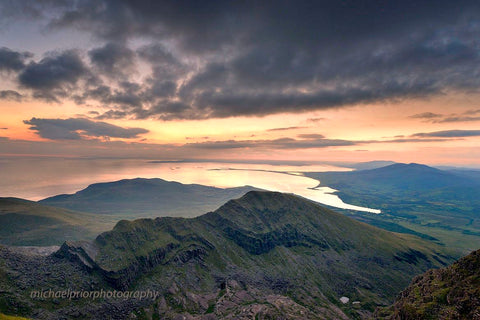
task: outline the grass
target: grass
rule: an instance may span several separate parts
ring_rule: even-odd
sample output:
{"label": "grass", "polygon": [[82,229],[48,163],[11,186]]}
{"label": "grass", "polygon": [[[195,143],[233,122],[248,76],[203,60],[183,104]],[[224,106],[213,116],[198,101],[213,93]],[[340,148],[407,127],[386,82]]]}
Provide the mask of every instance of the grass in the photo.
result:
{"label": "grass", "polygon": [[456,251],[456,257],[466,254],[475,249],[480,241],[480,219],[477,215],[480,211],[480,200],[478,193],[480,182],[442,171],[426,167],[405,165],[403,168],[393,167],[389,169],[345,172],[306,173],[306,175],[320,180],[322,186],[328,186],[339,190],[338,195],[344,202],[360,206],[381,209],[382,213],[378,215],[342,210],[346,214],[353,218],[390,231],[413,234],[434,242],[441,243],[446,247]]}
{"label": "grass", "polygon": [[117,219],[116,217],[105,217],[87,213],[82,213],[64,209],[42,205],[35,202],[13,198],[0,198],[0,225],[4,226],[0,229],[0,243],[9,245],[26,246],[43,246],[60,245],[66,240],[92,239],[99,233],[111,229],[114,225]]}
{"label": "grass", "polygon": [[28,318],[20,317],[18,316],[6,315],[2,313],[0,313],[0,320],[29,320]]}

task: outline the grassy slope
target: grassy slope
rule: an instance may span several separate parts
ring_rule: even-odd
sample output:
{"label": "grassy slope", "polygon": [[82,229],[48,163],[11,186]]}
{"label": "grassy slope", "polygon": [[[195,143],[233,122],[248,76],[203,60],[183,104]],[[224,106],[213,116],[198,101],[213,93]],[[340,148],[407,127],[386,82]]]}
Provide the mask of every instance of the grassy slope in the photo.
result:
{"label": "grassy slope", "polygon": [[200,214],[217,208],[230,199],[239,197],[254,188],[247,187],[223,189],[197,185],[186,185],[175,182],[170,182],[159,179],[134,179],[108,183],[95,184],[73,195],[61,195],[46,199],[38,203],[26,200],[14,198],[0,198],[0,231],[0,244],[31,246],[41,246],[60,245],[67,240],[90,240],[100,233],[111,229],[119,220],[171,215],[176,216],[196,216]]}
{"label": "grassy slope", "polygon": [[[345,295],[362,302],[362,307],[370,311],[378,304],[385,304],[392,300],[398,291],[405,287],[413,276],[429,268],[443,265],[438,261],[449,262],[441,253],[441,248],[413,236],[394,234],[359,222],[295,196],[268,192],[251,192],[240,199],[229,202],[216,211],[193,219],[164,218],[123,221],[112,230],[99,236],[96,241],[99,251],[95,261],[104,269],[119,273],[161,248],[167,251],[154,271],[143,270],[147,275],[129,285],[171,284],[173,278],[183,287],[193,291],[212,290],[216,287],[215,277],[236,279],[243,282],[266,286],[278,282],[283,293],[289,294],[300,302],[306,294],[316,298],[321,305],[337,303],[340,296]],[[177,264],[194,252],[203,252],[200,256],[201,265]]]}
{"label": "grassy slope", "polygon": [[0,198],[0,224],[3,226],[0,229],[0,243],[11,245],[32,245],[39,246],[60,245],[66,240],[93,239],[98,233],[109,229],[115,224],[115,220],[102,218],[91,214],[75,212],[68,210],[42,205],[31,201],[14,198]]}
{"label": "grassy slope", "polygon": [[458,250],[460,255],[476,249],[476,244],[480,239],[480,195],[480,180],[471,177],[415,164],[396,164],[391,166],[370,170],[346,172],[307,173],[307,175],[320,180],[322,185],[326,185],[339,190],[339,195],[345,202],[367,207],[378,208],[382,210],[382,214],[375,216],[363,213],[345,212],[358,220],[389,230],[420,235],[427,239],[438,240],[450,248]]}
{"label": "grassy slope", "polygon": [[225,189],[193,184],[184,184],[157,179],[148,179],[139,178],[135,179],[127,179],[113,182],[92,184],[85,189],[70,195],[60,195],[41,200],[40,203],[84,212],[90,212],[100,214],[120,214],[126,219],[131,219],[147,217],[168,216],[191,217],[216,209],[230,199],[237,198],[255,188],[249,187],[229,188]]}
{"label": "grassy slope", "polygon": [[21,317],[16,316],[6,315],[2,313],[0,313],[0,320],[28,320],[27,318]]}

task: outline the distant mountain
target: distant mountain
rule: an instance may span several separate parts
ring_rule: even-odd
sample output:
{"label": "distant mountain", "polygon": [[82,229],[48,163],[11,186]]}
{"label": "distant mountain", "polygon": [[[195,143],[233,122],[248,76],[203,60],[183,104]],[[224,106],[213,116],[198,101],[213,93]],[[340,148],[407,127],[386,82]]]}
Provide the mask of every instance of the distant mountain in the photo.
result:
{"label": "distant mountain", "polygon": [[480,186],[479,181],[460,174],[441,170],[420,164],[413,163],[409,164],[398,163],[370,170],[363,170],[347,172],[325,172],[310,175],[315,176],[330,184],[337,186],[349,186],[362,187],[371,190],[392,190],[406,192],[428,191],[434,189]]}
{"label": "distant mountain", "polygon": [[458,169],[449,169],[445,171],[447,171],[457,175],[463,176],[469,178],[470,180],[474,179],[472,180],[480,181],[480,169],[460,169],[456,168]]}
{"label": "distant mountain", "polygon": [[39,201],[39,203],[78,211],[102,214],[114,214],[125,215],[125,218],[154,217],[161,216],[193,217],[216,209],[228,200],[240,197],[249,191],[258,189],[249,186],[225,189],[194,184],[184,184],[157,179],[138,179],[127,179],[113,182],[93,184],[74,194],[59,195]]}
{"label": "distant mountain", "polygon": [[346,167],[354,168],[357,170],[366,170],[379,168],[395,164],[397,162],[391,161],[386,161],[381,160],[377,161],[372,161],[356,163],[352,165],[347,165]]}
{"label": "distant mountain", "polygon": [[66,240],[92,239],[100,232],[108,230],[114,226],[115,221],[98,218],[91,214],[80,213],[44,205],[31,201],[15,198],[0,198],[0,244],[28,246],[26,245],[37,246],[60,245]]}
{"label": "distant mountain", "polygon": [[452,265],[446,268],[435,270],[430,270],[423,275],[416,277],[407,289],[403,291],[390,308],[377,311],[376,319],[398,319],[411,320],[434,319],[463,319],[467,320],[480,318],[480,250],[477,250],[456,262]]}
{"label": "distant mountain", "polygon": [[360,213],[350,214],[355,218],[368,223],[394,231],[421,234],[426,238],[437,239],[450,247],[458,249],[464,254],[473,250],[480,239],[480,180],[475,176],[456,172],[441,170],[424,165],[412,163],[408,164],[397,163],[392,165],[375,169],[346,172],[334,172],[306,173],[306,175],[320,180],[321,186],[328,186],[338,190],[338,194],[341,199],[348,203],[361,206],[382,209],[382,214],[374,216],[367,214]]}
{"label": "distant mountain", "polygon": [[[442,253],[442,248],[413,236],[394,234],[356,221],[300,197],[281,193],[251,191],[239,199],[229,201],[215,211],[190,219],[168,217],[119,222],[112,231],[101,234],[92,242],[66,242],[54,256],[38,258],[33,262],[10,249],[0,250],[0,265],[7,276],[9,305],[0,304],[0,312],[28,316],[34,314],[52,319],[72,316],[96,319],[138,317],[145,319],[314,319],[336,319],[367,318],[377,306],[390,304],[398,292],[407,286],[412,278],[430,268],[443,266],[453,260]],[[88,304],[75,300],[50,304],[29,298],[29,291],[35,288],[65,289],[65,285],[72,289],[158,290],[162,296],[156,300],[89,300]],[[70,276],[64,279],[56,273],[63,273],[67,269]],[[15,309],[15,306],[28,305],[29,310]],[[342,303],[340,297],[348,297],[350,302]]]}

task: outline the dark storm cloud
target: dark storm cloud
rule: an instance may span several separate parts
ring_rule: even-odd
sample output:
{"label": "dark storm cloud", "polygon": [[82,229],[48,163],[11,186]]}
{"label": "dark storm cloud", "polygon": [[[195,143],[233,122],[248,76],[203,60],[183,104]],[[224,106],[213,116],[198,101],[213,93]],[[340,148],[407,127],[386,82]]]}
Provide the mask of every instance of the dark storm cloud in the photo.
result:
{"label": "dark storm cloud", "polygon": [[[90,56],[93,66],[109,74],[112,79],[129,76],[126,72],[136,56],[150,66],[152,74],[144,79],[141,90],[131,90],[115,87],[110,88],[111,92],[98,98],[112,109],[118,105],[118,111],[126,112],[128,117],[172,119],[199,119],[238,116],[259,116],[283,112],[296,112],[327,109],[362,104],[431,96],[448,90],[465,91],[477,90],[480,85],[480,2],[467,0],[449,1],[404,0],[400,1],[252,1],[153,1],[74,0],[57,2],[38,1],[41,5],[29,2],[25,5],[47,13],[50,7],[55,13],[50,20],[43,15],[51,28],[70,28],[89,32],[106,45],[90,51]],[[140,38],[147,43],[134,51],[124,45]]]}
{"label": "dark storm cloud", "polygon": [[77,103],[84,104],[87,99],[93,99],[107,106],[120,106],[120,108],[138,108],[142,106],[143,100],[140,85],[136,83],[125,81],[116,84],[119,85],[115,88],[105,85],[101,85],[88,89],[84,90],[83,95],[76,97]]}
{"label": "dark storm cloud", "polygon": [[57,119],[47,119],[32,118],[32,119],[23,121],[25,124],[30,125],[30,130],[36,131],[39,136],[53,140],[80,140],[85,137],[122,138],[138,138],[138,136],[149,132],[148,130],[141,128],[124,128],[103,122],[97,122],[81,118]]}
{"label": "dark storm cloud", "polygon": [[0,71],[18,71],[24,68],[26,59],[31,58],[33,54],[26,52],[19,52],[13,51],[3,46],[0,50]]}
{"label": "dark storm cloud", "polygon": [[0,100],[4,100],[21,101],[25,97],[16,91],[12,90],[3,90],[1,91],[0,92]]}
{"label": "dark storm cloud", "polygon": [[135,52],[131,50],[126,46],[119,43],[107,43],[102,47],[96,48],[89,51],[88,54],[92,63],[102,72],[108,75],[113,76],[124,75],[132,70],[134,63]]}
{"label": "dark storm cloud", "polygon": [[80,77],[86,73],[86,68],[76,51],[65,51],[44,58],[38,62],[32,62],[25,67],[19,75],[19,80],[22,85],[29,88],[41,90],[50,90],[57,87],[61,87],[65,84],[73,85],[80,79]]}
{"label": "dark storm cloud", "polygon": [[99,120],[112,119],[124,119],[128,114],[124,111],[113,110],[109,110],[95,117],[95,119]]}
{"label": "dark storm cloud", "polygon": [[476,136],[480,136],[480,130],[448,130],[444,131],[440,131],[425,133],[417,133],[411,136],[418,137],[436,137],[455,138],[472,137]]}
{"label": "dark storm cloud", "polygon": [[165,65],[171,68],[180,67],[183,65],[165,46],[160,43],[155,43],[140,47],[137,51],[138,55],[142,58],[156,65]]}
{"label": "dark storm cloud", "polygon": [[88,69],[84,64],[77,51],[71,50],[60,52],[54,52],[37,62],[32,61],[22,69],[18,76],[18,80],[22,87],[33,90],[33,98],[40,99],[52,102],[58,102],[62,98],[67,98],[76,87],[78,81],[89,73]]}

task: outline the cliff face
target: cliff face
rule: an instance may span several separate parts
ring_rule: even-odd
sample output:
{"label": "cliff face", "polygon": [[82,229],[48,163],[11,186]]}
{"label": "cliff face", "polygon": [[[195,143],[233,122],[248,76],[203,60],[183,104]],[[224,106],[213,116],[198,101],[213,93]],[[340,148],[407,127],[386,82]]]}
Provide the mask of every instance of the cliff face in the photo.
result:
{"label": "cliff face", "polygon": [[377,312],[377,318],[394,319],[467,319],[480,319],[480,250],[477,250],[446,268],[435,270],[430,270],[423,275],[416,277],[408,288],[402,292],[391,308]]}

